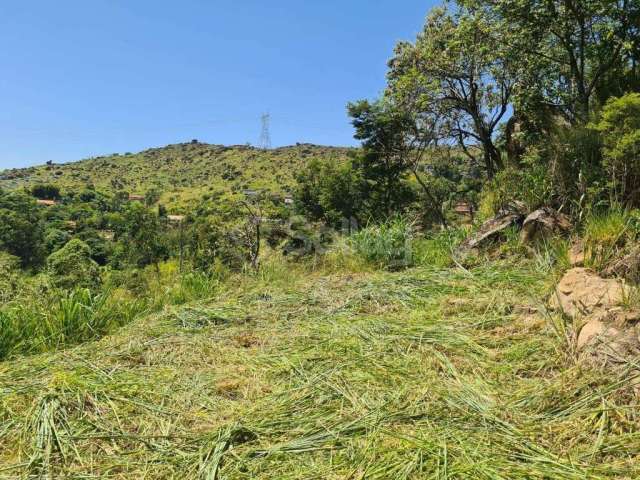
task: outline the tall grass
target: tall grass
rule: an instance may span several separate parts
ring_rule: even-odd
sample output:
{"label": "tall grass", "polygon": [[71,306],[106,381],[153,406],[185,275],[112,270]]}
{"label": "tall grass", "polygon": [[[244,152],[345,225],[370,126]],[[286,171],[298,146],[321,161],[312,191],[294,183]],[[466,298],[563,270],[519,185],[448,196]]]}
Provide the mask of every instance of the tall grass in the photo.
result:
{"label": "tall grass", "polygon": [[428,237],[414,242],[414,260],[417,265],[430,266],[441,268],[447,267],[453,265],[453,253],[455,249],[469,233],[460,227],[459,229],[450,229],[435,233]]}
{"label": "tall grass", "polygon": [[584,228],[585,261],[586,266],[599,270],[618,254],[628,241],[635,240],[635,224],[633,221],[633,216],[627,211],[621,208],[616,208],[603,212],[595,213],[587,217]]}
{"label": "tall grass", "polygon": [[98,338],[131,321],[145,309],[145,303],[139,300],[126,301],[114,298],[109,292],[94,293],[86,289],[77,289],[69,292],[61,292],[58,300],[50,304],[46,302],[41,303],[23,304],[0,311],[0,360],[17,353],[35,353]]}
{"label": "tall grass", "polygon": [[380,224],[367,226],[350,237],[349,243],[357,254],[365,261],[379,268],[392,269],[400,269],[413,265],[412,244],[413,237],[412,232],[412,225],[401,216]]}

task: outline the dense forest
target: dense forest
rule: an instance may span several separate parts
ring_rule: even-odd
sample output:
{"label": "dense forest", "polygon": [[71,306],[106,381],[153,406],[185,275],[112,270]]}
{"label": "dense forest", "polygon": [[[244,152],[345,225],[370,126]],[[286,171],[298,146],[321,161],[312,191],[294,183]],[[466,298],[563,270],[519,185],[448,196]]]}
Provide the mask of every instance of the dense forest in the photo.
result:
{"label": "dense forest", "polygon": [[[366,432],[382,444],[386,422],[399,422],[393,442],[418,442],[380,451],[393,452],[384,470],[370,476],[351,451],[335,458],[342,478],[452,478],[631,478],[640,473],[633,463],[640,453],[632,393],[610,398],[630,376],[637,377],[635,360],[625,360],[623,373],[578,374],[576,342],[580,331],[564,315],[552,316],[546,334],[522,320],[528,337],[499,322],[516,312],[505,300],[544,296],[574,262],[574,249],[580,249],[580,264],[606,279],[625,279],[624,306],[634,312],[640,304],[636,290],[640,273],[640,2],[634,0],[457,0],[432,9],[416,39],[398,43],[388,64],[385,90],[378,99],[356,99],[346,106],[360,148],[319,147],[305,144],[275,150],[215,146],[194,142],[141,152],[0,172],[0,361],[10,362],[96,340],[177,306],[233,295],[247,302],[209,308],[201,325],[190,309],[175,314],[182,328],[222,328],[237,310],[253,304],[254,313],[240,315],[248,323],[261,321],[261,301],[270,304],[269,325],[292,318],[295,308],[304,308],[303,340],[290,364],[277,364],[276,371],[302,375],[282,382],[281,397],[264,406],[271,420],[248,431],[231,426],[217,434],[211,451],[183,443],[173,464],[157,437],[147,436],[146,469],[160,457],[168,477],[188,467],[193,475],[215,479],[229,446],[269,438],[270,450],[251,450],[231,460],[230,478],[269,478],[269,464],[289,452],[309,454],[303,471],[310,472],[316,460],[326,468],[323,450]],[[377,369],[397,369],[380,376],[358,369],[359,378],[330,385],[332,372],[317,373],[314,358],[330,357],[342,334],[320,330],[328,314],[337,315],[336,325],[379,350]],[[424,417],[412,409],[423,400],[413,396],[422,386],[399,362],[405,354],[418,372],[420,346],[402,344],[417,339],[430,345],[429,382],[451,382],[432,395],[460,395],[433,407],[446,424],[425,426],[443,445],[402,429]],[[47,435],[48,454],[34,453],[24,464],[28,471],[51,474],[56,456],[73,450]],[[519,413],[505,420],[488,399],[511,383],[519,388],[505,395]],[[523,218],[540,211],[553,223],[550,234],[533,238]],[[20,435],[8,419],[25,406],[0,402],[0,434]],[[285,413],[295,402],[310,415],[315,405],[329,421],[323,426]],[[378,410],[366,408],[370,393],[358,380],[365,378],[387,395]],[[461,424],[478,414],[489,433],[474,425],[464,433],[443,410],[456,407]],[[427,307],[452,323],[445,328],[416,323]],[[407,307],[408,334],[390,318],[390,327],[375,323]],[[495,441],[496,466],[484,465],[476,453]],[[257,357],[249,368],[265,372],[283,356]],[[345,339],[336,362],[349,363],[358,350]],[[391,398],[396,375],[409,382],[403,398]],[[486,390],[460,379],[482,369]],[[332,403],[337,391],[356,413],[350,417]],[[538,374],[554,384],[543,391],[526,382]],[[357,315],[378,315],[374,325],[352,326]],[[438,295],[477,296],[478,307]],[[328,300],[320,276],[345,298]],[[550,434],[566,440],[566,449],[554,455]],[[244,331],[241,348],[251,348],[260,343]],[[299,445],[287,435],[295,430],[307,433]],[[219,387],[235,400],[241,387]],[[421,454],[409,462],[406,456],[419,442]],[[116,468],[127,474],[140,473],[133,464]],[[17,455],[5,453],[0,459],[15,464]],[[387,405],[402,406],[404,414],[385,410]],[[526,366],[528,352],[535,352],[534,366]],[[263,457],[266,466],[246,465]],[[390,352],[395,341],[406,350]],[[52,396],[36,408],[51,407]],[[510,334],[518,344],[503,344]],[[582,395],[602,387],[593,398]],[[298,478],[292,465],[287,478]],[[51,417],[51,425],[68,425]],[[604,448],[605,432],[613,438]]]}

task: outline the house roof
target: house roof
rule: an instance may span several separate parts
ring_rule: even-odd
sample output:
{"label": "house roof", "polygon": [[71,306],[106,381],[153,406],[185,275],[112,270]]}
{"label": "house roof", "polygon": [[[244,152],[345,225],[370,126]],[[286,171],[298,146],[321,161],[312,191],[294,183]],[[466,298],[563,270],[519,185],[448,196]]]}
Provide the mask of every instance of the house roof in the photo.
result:
{"label": "house roof", "polygon": [[38,199],[37,199],[36,201],[38,205],[49,206],[57,205],[55,204],[58,203],[54,200]]}

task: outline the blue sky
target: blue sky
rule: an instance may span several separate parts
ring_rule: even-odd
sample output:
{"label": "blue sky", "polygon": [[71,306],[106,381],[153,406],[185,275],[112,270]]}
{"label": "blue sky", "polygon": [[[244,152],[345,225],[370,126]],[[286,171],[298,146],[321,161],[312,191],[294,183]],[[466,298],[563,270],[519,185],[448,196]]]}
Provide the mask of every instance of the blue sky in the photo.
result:
{"label": "blue sky", "polygon": [[413,40],[434,1],[352,0],[234,0],[58,0],[2,0],[0,12],[0,168],[35,165],[50,160],[65,162],[107,153],[135,151],[196,138],[204,142],[230,144],[259,141],[261,113],[270,111],[272,141],[275,146],[303,142],[336,145],[355,144],[345,109],[347,101],[378,96],[384,86],[386,63],[397,40]]}

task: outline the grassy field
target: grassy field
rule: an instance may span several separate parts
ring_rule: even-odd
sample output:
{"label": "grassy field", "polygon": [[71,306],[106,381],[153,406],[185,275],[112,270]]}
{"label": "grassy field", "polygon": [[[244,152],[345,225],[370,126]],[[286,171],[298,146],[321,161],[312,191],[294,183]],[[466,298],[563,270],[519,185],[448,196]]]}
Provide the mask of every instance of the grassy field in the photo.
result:
{"label": "grassy field", "polygon": [[0,171],[0,188],[10,189],[26,187],[41,183],[53,183],[61,188],[63,193],[81,189],[91,185],[100,191],[112,193],[120,190],[135,194],[145,194],[151,187],[161,193],[161,203],[178,207],[190,205],[206,194],[220,194],[247,189],[264,189],[274,193],[285,193],[293,187],[293,175],[311,158],[329,158],[344,159],[355,149],[304,144],[265,151],[247,146],[226,146],[197,143],[186,143],[151,149],[138,153],[118,154],[93,158],[66,164]]}
{"label": "grassy field", "polygon": [[0,362],[0,478],[50,478],[407,479],[415,478],[534,479],[636,478],[640,475],[637,396],[626,368],[599,370],[576,360],[557,319],[544,314],[543,300],[552,285],[553,275],[541,262],[497,262],[467,270],[420,267],[396,273],[373,271],[331,272],[281,264],[267,265],[258,276],[240,277],[221,286],[212,298],[147,316],[103,340],[56,352]]}

